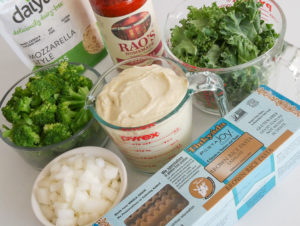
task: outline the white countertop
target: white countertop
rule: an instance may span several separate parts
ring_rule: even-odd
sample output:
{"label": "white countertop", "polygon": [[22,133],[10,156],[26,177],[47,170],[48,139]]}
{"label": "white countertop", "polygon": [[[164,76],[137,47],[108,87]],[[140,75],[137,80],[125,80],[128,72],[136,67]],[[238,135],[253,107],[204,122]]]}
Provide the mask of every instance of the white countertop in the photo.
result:
{"label": "white countertop", "polygon": [[[31,209],[30,198],[32,185],[39,172],[35,170],[21,159],[12,149],[1,140],[0,145],[0,225],[7,226],[15,226],[19,225],[34,226],[40,225],[33,213]],[[239,221],[238,226],[284,226],[300,226],[300,220],[299,208],[300,198],[300,166],[298,166],[272,190],[247,214]],[[4,94],[15,82],[29,71],[22,63],[15,54],[0,36],[0,66],[1,70],[0,95],[1,99]],[[287,20],[287,27],[286,40],[300,47],[300,32],[299,28],[300,16],[299,10],[300,6],[300,0],[277,0],[285,13]],[[194,112],[194,120],[193,137],[196,138],[218,119],[216,117],[207,115],[196,110]],[[153,0],[156,12],[161,28],[170,5],[174,5],[181,0]],[[128,167],[129,175],[129,189],[130,191],[149,176],[133,170],[131,167]],[[107,69],[111,64],[110,58],[106,57],[96,68],[100,73]],[[110,143],[106,147],[118,153],[113,145]]]}

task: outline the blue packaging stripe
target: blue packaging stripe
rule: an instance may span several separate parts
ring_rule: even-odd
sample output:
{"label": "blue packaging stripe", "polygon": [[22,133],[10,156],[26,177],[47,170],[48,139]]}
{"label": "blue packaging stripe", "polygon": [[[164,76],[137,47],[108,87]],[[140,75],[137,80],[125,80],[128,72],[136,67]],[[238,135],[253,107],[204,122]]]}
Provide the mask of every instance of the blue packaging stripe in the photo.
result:
{"label": "blue packaging stripe", "polygon": [[265,85],[261,85],[262,88],[267,91],[271,92],[273,96],[275,96],[280,99],[287,102],[293,106],[295,106],[297,110],[300,110],[300,105],[299,105],[296,103],[287,98],[274,90],[269,87]]}
{"label": "blue packaging stripe", "polygon": [[268,159],[263,162],[249,175],[238,185],[233,189],[235,204],[238,205],[244,198],[256,183],[271,174],[275,172],[274,165],[274,157],[272,154]]}
{"label": "blue packaging stripe", "polygon": [[252,197],[241,207],[237,210],[237,214],[238,218],[239,219],[245,215],[252,207],[268,193],[276,184],[275,176],[274,176]]}

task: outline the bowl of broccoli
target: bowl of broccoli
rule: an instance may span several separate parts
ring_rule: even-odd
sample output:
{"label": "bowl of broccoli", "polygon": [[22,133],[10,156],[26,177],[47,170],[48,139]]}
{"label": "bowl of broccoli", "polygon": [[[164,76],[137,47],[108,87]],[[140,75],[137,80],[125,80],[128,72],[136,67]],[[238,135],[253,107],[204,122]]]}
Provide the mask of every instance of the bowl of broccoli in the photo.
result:
{"label": "bowl of broccoli", "polygon": [[47,66],[40,68],[25,76],[15,83],[5,94],[0,103],[1,114],[0,121],[1,125],[0,134],[2,139],[22,156],[24,160],[37,169],[41,169],[54,158],[60,154],[70,149],[87,144],[92,144],[102,146],[106,144],[108,137],[85,106],[85,101],[88,94],[93,85],[98,79],[100,75],[97,71],[90,67],[76,63],[62,62],[60,63]]}
{"label": "bowl of broccoli", "polygon": [[[275,65],[283,51],[284,47],[284,38],[286,27],[286,21],[283,12],[277,3],[272,0],[263,1],[251,0],[184,0],[175,9],[168,14],[164,29],[164,46],[168,56],[183,64],[189,71],[207,71],[217,74],[223,79],[230,108],[234,107],[255,90],[262,84],[268,84],[269,80],[275,69]],[[212,94],[207,92],[195,95],[195,106],[206,112],[217,114],[217,108]]]}

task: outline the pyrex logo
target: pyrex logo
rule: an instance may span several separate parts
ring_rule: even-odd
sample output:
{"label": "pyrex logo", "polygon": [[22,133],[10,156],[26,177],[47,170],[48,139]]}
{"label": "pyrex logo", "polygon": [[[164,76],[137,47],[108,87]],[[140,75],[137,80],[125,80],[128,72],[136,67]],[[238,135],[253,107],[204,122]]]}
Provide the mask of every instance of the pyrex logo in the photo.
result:
{"label": "pyrex logo", "polygon": [[27,4],[25,4],[22,6],[15,6],[15,10],[12,16],[13,21],[17,23],[21,23],[27,18],[28,18],[36,12],[40,13],[43,12],[44,6],[44,4],[46,4],[50,2],[50,0],[26,0]]}
{"label": "pyrex logo", "polygon": [[121,136],[121,139],[124,141],[144,141],[156,138],[157,137],[159,137],[159,133],[157,132],[154,133],[140,136]]}

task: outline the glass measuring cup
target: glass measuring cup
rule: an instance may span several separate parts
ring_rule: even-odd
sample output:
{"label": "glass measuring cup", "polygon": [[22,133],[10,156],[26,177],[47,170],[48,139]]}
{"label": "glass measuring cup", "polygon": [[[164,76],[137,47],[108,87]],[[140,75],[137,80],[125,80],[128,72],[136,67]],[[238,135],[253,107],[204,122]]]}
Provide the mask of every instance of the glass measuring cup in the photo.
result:
{"label": "glass measuring cup", "polygon": [[[171,29],[177,25],[180,25],[180,20],[186,19],[189,11],[186,7],[191,6],[198,8],[205,6],[211,6],[214,1],[219,7],[232,6],[235,0],[184,0],[169,13],[164,28],[164,46],[168,56],[182,64],[191,71],[208,71],[217,74],[222,78],[224,82],[229,104],[229,109],[235,106],[239,103],[253,91],[257,89],[262,84],[266,84],[280,92],[280,87],[282,87],[282,81],[286,81],[286,78],[283,78],[283,73],[279,74],[278,71],[278,67],[284,68],[284,76],[292,70],[294,74],[299,74],[300,68],[294,63],[300,58],[299,49],[285,42],[284,38],[286,30],[286,18],[280,6],[274,0],[258,0],[262,4],[261,11],[261,17],[266,23],[273,24],[273,28],[279,35],[273,47],[262,55],[246,63],[231,67],[213,69],[196,67],[180,60],[172,53],[170,40],[171,34]],[[195,106],[201,110],[209,113],[216,114],[218,113],[213,95],[209,92],[205,92],[198,95],[194,95],[195,99]],[[290,75],[292,80],[295,75]],[[296,89],[297,89],[295,84],[291,82]]]}
{"label": "glass measuring cup", "polygon": [[[143,56],[127,60],[115,65],[105,72],[99,81],[92,89],[88,96],[86,105],[96,119],[107,132],[110,137],[127,159],[131,163],[140,170],[144,172],[152,173],[158,170],[167,162],[184,148],[191,142],[192,116],[192,102],[190,97],[196,92],[209,91],[213,92],[222,116],[227,113],[227,101],[222,81],[218,76],[208,72],[199,72],[195,73],[187,72],[184,67],[170,59],[162,57]],[[184,97],[180,102],[173,110],[163,117],[153,122],[143,124],[137,127],[122,127],[111,124],[103,119],[97,112],[96,105],[98,95],[103,90],[104,86],[120,73],[124,69],[124,65],[139,66],[146,66],[156,64],[173,70],[177,76],[185,76],[189,84]]]}

